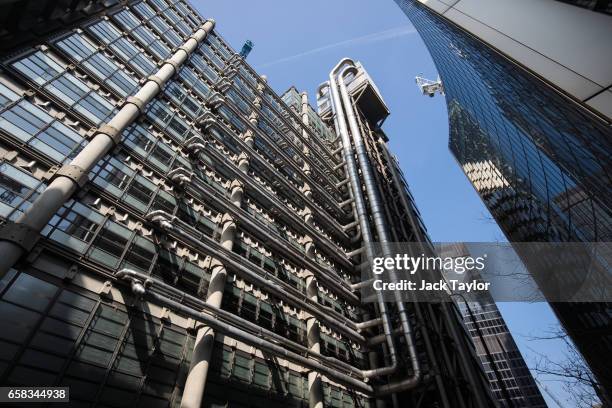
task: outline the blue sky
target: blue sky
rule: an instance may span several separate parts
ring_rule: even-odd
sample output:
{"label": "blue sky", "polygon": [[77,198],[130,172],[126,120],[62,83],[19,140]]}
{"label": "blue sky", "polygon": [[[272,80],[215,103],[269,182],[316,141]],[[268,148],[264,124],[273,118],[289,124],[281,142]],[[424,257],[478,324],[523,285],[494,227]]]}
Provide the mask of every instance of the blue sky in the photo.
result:
{"label": "blue sky", "polygon": [[[434,80],[437,76],[436,70],[425,47],[409,21],[392,0],[319,0],[297,1],[263,0],[191,0],[203,16],[215,18],[217,31],[238,51],[247,38],[256,44],[247,61],[260,73],[267,75],[269,84],[280,94],[293,85],[313,96],[317,86],[327,79],[330,69],[344,56],[361,61],[379,88],[391,112],[383,127],[389,137],[391,149],[398,157],[432,240],[444,242],[456,241],[477,242],[504,241],[504,237],[448,150],[448,125],[444,97],[429,98],[421,95],[413,80],[418,73]],[[557,321],[545,303],[531,304],[504,303],[499,306],[528,364],[532,365],[536,352],[559,356],[559,344],[552,341],[528,341],[528,337],[542,334]],[[558,382],[546,381],[546,386],[564,401],[567,397]],[[552,408],[558,406],[544,395]],[[312,96],[311,103],[316,104]]]}

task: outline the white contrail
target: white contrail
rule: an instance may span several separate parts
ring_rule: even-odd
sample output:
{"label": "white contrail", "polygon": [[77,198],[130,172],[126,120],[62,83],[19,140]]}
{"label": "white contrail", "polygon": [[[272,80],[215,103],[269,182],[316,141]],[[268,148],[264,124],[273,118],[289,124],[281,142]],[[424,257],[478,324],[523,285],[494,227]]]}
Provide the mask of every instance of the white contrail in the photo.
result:
{"label": "white contrail", "polygon": [[258,68],[263,68],[285,62],[290,61],[331,49],[343,46],[359,44],[368,44],[396,38],[412,34],[417,31],[410,24],[398,27],[350,39],[319,47],[293,55],[259,65]]}

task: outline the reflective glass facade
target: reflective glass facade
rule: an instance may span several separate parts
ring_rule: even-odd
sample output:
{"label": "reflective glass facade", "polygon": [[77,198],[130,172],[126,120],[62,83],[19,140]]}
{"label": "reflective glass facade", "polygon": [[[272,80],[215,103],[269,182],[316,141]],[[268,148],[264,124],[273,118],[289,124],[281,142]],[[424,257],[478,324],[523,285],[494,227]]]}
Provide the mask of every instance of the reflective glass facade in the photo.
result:
{"label": "reflective glass facade", "polygon": [[[475,345],[477,354],[485,370],[492,390],[500,405],[504,407],[510,407],[506,400],[511,399],[512,406],[519,408],[546,408],[547,404],[542,396],[530,371],[492,296],[485,294],[471,297],[453,296],[462,314],[464,323]],[[470,256],[470,250],[466,244],[448,244],[441,247],[440,256],[457,258]],[[442,272],[447,280],[453,279],[454,272],[448,271]],[[480,274],[470,271],[470,278],[481,279]]]}
{"label": "reflective glass facade", "polygon": [[[449,114],[450,149],[509,240],[514,242],[547,241],[610,242],[612,238],[612,133],[611,127],[570,99],[566,98],[544,82],[500,54],[479,39],[472,36],[416,1],[398,0],[398,4],[411,20],[428,48],[442,80]],[[611,310],[608,304],[556,304],[552,307],[602,383],[612,387],[612,373],[599,356],[612,353],[612,337],[609,333]]]}
{"label": "reflective glass facade", "polygon": [[576,6],[586,8],[593,11],[600,12],[612,15],[612,1],[608,0],[557,0]]}

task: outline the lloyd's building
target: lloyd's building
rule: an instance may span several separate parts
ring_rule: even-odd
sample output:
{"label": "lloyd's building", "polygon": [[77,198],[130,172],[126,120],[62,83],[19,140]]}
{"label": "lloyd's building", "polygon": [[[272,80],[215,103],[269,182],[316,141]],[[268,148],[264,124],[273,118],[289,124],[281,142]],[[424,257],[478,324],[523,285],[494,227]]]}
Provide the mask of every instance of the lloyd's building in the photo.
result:
{"label": "lloyd's building", "polygon": [[395,400],[416,407],[488,407],[492,404],[485,377],[453,305],[397,302],[361,303],[358,265],[368,242],[386,240],[428,242],[425,229],[380,124],[389,113],[379,93],[360,63],[341,60],[317,95],[320,115],[310,106],[307,95],[291,89],[281,97],[215,32],[215,21],[203,18],[184,0],[97,1],[62,4],[47,1],[2,3],[0,95],[0,385],[70,386],[70,406],[123,407],[362,407],[391,405]]}

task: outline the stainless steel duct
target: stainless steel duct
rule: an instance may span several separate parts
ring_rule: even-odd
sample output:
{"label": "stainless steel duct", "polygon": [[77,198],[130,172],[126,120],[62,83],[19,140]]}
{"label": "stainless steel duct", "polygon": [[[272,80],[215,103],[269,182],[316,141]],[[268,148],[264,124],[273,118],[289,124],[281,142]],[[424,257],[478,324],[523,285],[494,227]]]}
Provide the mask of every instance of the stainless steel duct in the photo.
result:
{"label": "stainless steel duct", "polygon": [[[219,257],[223,257],[224,264],[240,275],[244,276],[247,280],[281,299],[296,305],[314,316],[321,322],[346,336],[359,344],[364,345],[367,340],[357,330],[355,323],[333,310],[313,302],[305,296],[299,297],[288,292],[275,282],[276,278],[264,277],[265,271],[260,275],[253,271],[254,267],[249,267],[235,259],[238,255],[225,249],[217,243],[207,243],[196,236],[191,235],[178,226],[192,231],[192,227],[175,217],[159,210],[154,213],[159,226],[165,230],[169,231],[191,243],[191,244]],[[194,233],[201,234],[197,229]]]}
{"label": "stainless steel duct", "polygon": [[[379,240],[383,245],[383,251],[390,254],[389,247],[385,248],[385,243],[389,242],[383,211],[378,196],[378,191],[372,176],[371,170],[355,114],[348,93],[344,79],[345,73],[357,71],[353,60],[345,58],[336,65],[330,74],[331,103],[342,139],[344,157],[353,190],[357,212],[360,220],[361,229],[369,260],[372,256],[372,250],[371,245],[374,241],[371,233],[359,176],[346,123],[346,118],[343,109],[347,111],[348,120],[356,150],[368,197],[372,216]],[[396,305],[400,319],[402,331],[407,345],[413,371],[411,376],[403,380],[392,388],[394,392],[415,387],[421,381],[421,371],[411,326],[400,294],[396,292]],[[390,355],[395,354],[391,330],[383,325],[390,347],[389,351]],[[383,305],[384,309],[381,309],[381,317],[384,321],[388,319],[381,292],[376,291],[378,303]],[[336,74],[344,64],[349,64],[337,76]],[[342,95],[342,102],[338,88],[338,81]]]}
{"label": "stainless steel duct", "polygon": [[[240,317],[179,290],[151,276],[129,269],[124,269],[116,273],[116,278],[129,284],[134,294],[138,297],[144,296],[155,304],[166,306],[171,310],[183,313],[192,318],[205,324],[214,330],[228,335],[238,340],[317,371],[346,385],[352,386],[370,396],[379,395],[385,395],[387,385],[373,386],[367,384],[367,380],[379,374],[373,370],[362,370],[334,358],[325,356],[291,340]],[[203,310],[199,311],[193,307],[185,305],[186,301]],[[181,301],[173,300],[169,295]]]}
{"label": "stainless steel duct", "polygon": [[[333,68],[329,75],[329,81],[331,93],[330,101],[337,130],[341,137],[343,148],[343,160],[345,161],[347,170],[347,179],[349,179],[353,193],[355,211],[358,219],[363,240],[365,243],[367,260],[372,258],[371,248],[369,244],[373,242],[367,215],[366,208],[358,178],[357,167],[352,151],[344,114],[340,101],[336,79],[336,74],[345,63],[353,64],[352,60],[344,58]],[[393,339],[391,326],[386,305],[380,292],[377,292],[377,301],[383,329],[386,338],[388,349],[388,355],[390,362],[389,366],[372,369],[381,375],[387,375],[397,371],[398,363],[396,349]]]}

